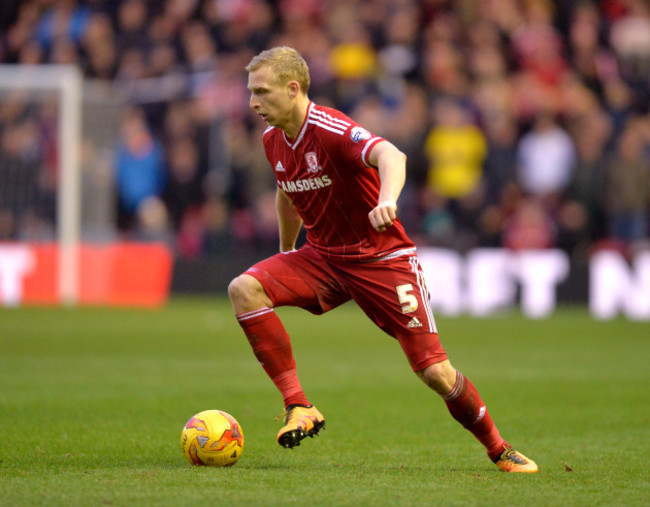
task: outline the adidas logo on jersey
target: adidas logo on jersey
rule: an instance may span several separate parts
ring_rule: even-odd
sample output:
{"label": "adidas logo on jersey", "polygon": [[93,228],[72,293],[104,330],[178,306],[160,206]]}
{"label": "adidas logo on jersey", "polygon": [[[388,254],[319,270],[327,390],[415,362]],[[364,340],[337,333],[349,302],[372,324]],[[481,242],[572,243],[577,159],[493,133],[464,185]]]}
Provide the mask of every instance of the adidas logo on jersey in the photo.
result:
{"label": "adidas logo on jersey", "polygon": [[275,170],[279,172],[283,172],[286,170],[281,162],[282,161],[278,161],[275,167]]}
{"label": "adidas logo on jersey", "polygon": [[418,328],[423,326],[422,324],[417,317],[413,317],[409,322],[407,325],[408,328]]}

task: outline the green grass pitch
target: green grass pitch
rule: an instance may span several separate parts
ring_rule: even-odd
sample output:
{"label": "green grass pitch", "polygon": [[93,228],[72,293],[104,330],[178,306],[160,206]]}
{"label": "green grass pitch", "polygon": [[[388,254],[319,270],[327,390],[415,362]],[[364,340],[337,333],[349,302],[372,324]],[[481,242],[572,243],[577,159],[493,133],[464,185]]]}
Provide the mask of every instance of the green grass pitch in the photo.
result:
{"label": "green grass pitch", "polygon": [[[256,361],[224,298],[176,298],[160,310],[23,308],[0,310],[0,505],[261,505],[624,505],[650,505],[650,322],[593,321],[584,308],[561,308],[548,320],[527,320],[516,313],[485,319],[438,317],[441,338],[454,365],[476,384],[503,436],[540,465],[539,475],[502,474],[487,458],[478,442],[450,418],[441,400],[414,376],[396,342],[376,330],[355,306],[347,305],[319,318],[297,309],[278,309],[291,335],[303,388],[327,418],[327,429],[292,451],[281,448],[275,441],[283,401]],[[245,435],[244,455],[234,467],[223,469],[191,467],[183,458],[179,444],[181,428],[192,414],[211,407],[228,411],[239,420]]]}

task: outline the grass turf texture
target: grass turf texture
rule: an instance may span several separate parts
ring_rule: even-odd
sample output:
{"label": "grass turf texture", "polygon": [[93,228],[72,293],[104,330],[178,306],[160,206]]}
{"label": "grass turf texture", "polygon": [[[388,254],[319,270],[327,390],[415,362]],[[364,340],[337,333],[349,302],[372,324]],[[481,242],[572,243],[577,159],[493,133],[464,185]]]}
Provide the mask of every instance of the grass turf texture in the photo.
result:
{"label": "grass turf texture", "polygon": [[[493,319],[438,318],[441,336],[453,363],[477,385],[505,439],[538,462],[542,472],[532,476],[501,473],[489,462],[477,441],[450,418],[442,402],[412,374],[396,342],[377,331],[354,305],[347,305],[319,318],[297,309],[278,309],[291,335],[304,389],[327,418],[327,430],[293,450],[284,450],[274,441],[280,423],[272,420],[282,410],[281,398],[256,361],[224,299],[175,299],[161,310],[23,308],[0,311],[0,505],[186,505],[200,501],[213,505],[404,505],[438,504],[641,505],[649,503],[650,407],[650,324],[620,320],[601,322],[590,319],[585,309],[560,309],[552,318],[535,322],[515,314]],[[211,407],[226,410],[239,419],[245,434],[244,455],[232,469],[196,468],[186,463],[178,445],[182,426],[192,414]]]}

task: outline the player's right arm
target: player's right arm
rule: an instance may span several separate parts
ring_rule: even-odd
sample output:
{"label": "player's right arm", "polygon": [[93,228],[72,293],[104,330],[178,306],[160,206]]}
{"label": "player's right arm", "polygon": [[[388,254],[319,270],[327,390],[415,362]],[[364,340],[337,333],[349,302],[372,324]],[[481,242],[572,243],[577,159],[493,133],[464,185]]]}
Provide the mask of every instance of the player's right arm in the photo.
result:
{"label": "player's right arm", "polygon": [[390,142],[383,140],[373,146],[368,158],[369,162],[378,169],[381,185],[377,205],[368,215],[371,224],[377,231],[382,232],[392,225],[396,218],[397,200],[405,183],[406,167],[406,156]]}
{"label": "player's right arm", "polygon": [[288,195],[283,190],[278,187],[276,195],[276,208],[278,217],[280,246],[280,252],[290,251],[295,249],[295,244],[303,222],[301,218]]}

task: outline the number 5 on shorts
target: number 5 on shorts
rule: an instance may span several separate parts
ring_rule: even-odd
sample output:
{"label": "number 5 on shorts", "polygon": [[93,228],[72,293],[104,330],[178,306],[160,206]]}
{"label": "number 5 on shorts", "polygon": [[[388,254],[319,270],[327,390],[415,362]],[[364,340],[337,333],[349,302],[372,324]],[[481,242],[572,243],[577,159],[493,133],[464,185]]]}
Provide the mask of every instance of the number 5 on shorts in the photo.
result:
{"label": "number 5 on shorts", "polygon": [[412,284],[405,284],[396,286],[396,290],[399,300],[401,307],[402,313],[410,313],[416,311],[418,308],[418,300],[414,295],[409,293],[414,290]]}

